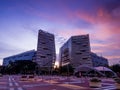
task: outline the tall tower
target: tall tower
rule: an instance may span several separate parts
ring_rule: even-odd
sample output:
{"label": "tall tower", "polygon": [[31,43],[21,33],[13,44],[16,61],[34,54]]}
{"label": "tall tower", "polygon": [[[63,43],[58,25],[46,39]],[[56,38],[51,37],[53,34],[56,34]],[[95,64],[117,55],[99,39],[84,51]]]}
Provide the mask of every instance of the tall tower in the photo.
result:
{"label": "tall tower", "polygon": [[54,35],[42,30],[39,30],[38,36],[38,40],[37,49],[36,58],[35,62],[38,63],[39,66],[42,67],[53,67],[53,66],[55,62],[56,55],[55,54],[55,42]]}
{"label": "tall tower", "polygon": [[88,34],[86,35],[73,36],[60,48],[60,52],[61,66],[63,66],[69,64],[71,64],[74,68],[80,65],[84,65],[83,64],[85,65],[92,66],[92,61],[90,55],[91,50],[90,49],[89,35]]}

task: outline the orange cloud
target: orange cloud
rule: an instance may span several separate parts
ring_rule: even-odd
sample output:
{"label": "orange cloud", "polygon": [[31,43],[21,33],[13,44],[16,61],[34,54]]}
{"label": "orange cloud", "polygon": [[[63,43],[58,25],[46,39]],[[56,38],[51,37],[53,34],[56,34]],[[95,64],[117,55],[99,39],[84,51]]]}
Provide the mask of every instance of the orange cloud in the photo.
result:
{"label": "orange cloud", "polygon": [[116,55],[112,56],[105,56],[109,59],[120,58],[120,56],[119,55]]}
{"label": "orange cloud", "polygon": [[92,43],[91,46],[96,47],[105,47],[106,45],[106,44],[94,43]]}
{"label": "orange cloud", "polygon": [[95,21],[94,17],[88,14],[88,13],[77,11],[75,14],[75,15],[77,18],[85,20],[85,21],[93,24]]}
{"label": "orange cloud", "polygon": [[101,49],[92,49],[91,51],[95,53],[97,53],[102,54],[100,53],[105,52]]}

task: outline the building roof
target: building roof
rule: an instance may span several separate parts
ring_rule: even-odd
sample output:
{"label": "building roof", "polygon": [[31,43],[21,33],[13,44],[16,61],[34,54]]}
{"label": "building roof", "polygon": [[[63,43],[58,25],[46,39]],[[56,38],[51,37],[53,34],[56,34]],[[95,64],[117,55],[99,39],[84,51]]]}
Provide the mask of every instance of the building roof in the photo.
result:
{"label": "building roof", "polygon": [[93,70],[93,71],[97,72],[102,76],[106,76],[98,70],[93,67],[91,67],[87,65],[81,65],[75,69],[75,74],[77,72],[84,71],[88,73]]}
{"label": "building roof", "polygon": [[18,54],[6,57],[4,59],[10,58],[16,56],[29,53],[34,52],[36,52],[34,49],[32,50],[26,51]]}
{"label": "building roof", "polygon": [[87,65],[81,65],[75,69],[76,73],[78,71],[85,71],[96,70],[94,68]]}
{"label": "building roof", "polygon": [[106,67],[100,66],[98,67],[94,67],[96,70],[101,71],[111,71],[114,72],[112,70]]}

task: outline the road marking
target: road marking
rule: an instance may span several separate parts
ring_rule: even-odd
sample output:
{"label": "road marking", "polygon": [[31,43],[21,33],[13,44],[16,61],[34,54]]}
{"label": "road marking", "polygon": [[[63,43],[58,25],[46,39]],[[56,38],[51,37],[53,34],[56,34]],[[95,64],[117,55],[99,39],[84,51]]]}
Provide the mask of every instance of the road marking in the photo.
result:
{"label": "road marking", "polygon": [[14,88],[10,88],[9,90],[14,90]]}
{"label": "road marking", "polygon": [[87,89],[84,87],[75,85],[69,84],[58,84],[60,85],[56,85],[59,86],[66,87],[67,88],[75,90],[76,89]]}
{"label": "road marking", "polygon": [[48,86],[53,84],[30,84],[28,85],[23,85],[23,87],[30,87],[43,86]]}
{"label": "road marking", "polygon": [[9,86],[13,86],[13,85],[10,81]]}
{"label": "road marking", "polygon": [[76,81],[73,82],[69,81],[71,82],[67,81],[69,82],[64,82],[65,84],[69,84],[70,82],[70,84],[74,83],[72,84],[77,83],[81,83],[83,82],[79,81],[74,82]]}
{"label": "road marking", "polygon": [[50,83],[54,84],[59,83],[59,82],[52,80],[45,80],[44,82]]}
{"label": "road marking", "polygon": [[18,86],[19,86],[19,84],[15,82],[15,85]]}
{"label": "road marking", "polygon": [[[93,88],[96,90],[109,90],[118,89],[116,87],[112,85],[113,86],[106,86],[98,88]],[[93,89],[92,87],[91,89]]]}
{"label": "road marking", "polygon": [[16,81],[14,80],[16,79],[12,78],[13,81]]}
{"label": "road marking", "polygon": [[106,90],[118,89],[114,86],[106,86],[99,89]]}
{"label": "road marking", "polygon": [[9,82],[11,82],[11,78],[9,76]]}
{"label": "road marking", "polygon": [[24,90],[20,87],[19,86],[17,90]]}

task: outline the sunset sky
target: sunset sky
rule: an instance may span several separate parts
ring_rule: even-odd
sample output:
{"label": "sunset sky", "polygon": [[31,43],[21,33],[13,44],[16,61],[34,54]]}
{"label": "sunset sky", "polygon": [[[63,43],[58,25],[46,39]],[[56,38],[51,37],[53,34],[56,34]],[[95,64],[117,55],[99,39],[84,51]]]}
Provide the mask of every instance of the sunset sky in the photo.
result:
{"label": "sunset sky", "polygon": [[54,34],[56,39],[56,51],[57,55],[59,53],[59,49],[66,41],[69,38],[73,35],[77,35],[88,34],[90,35],[90,39],[91,51],[105,57],[109,60],[109,64],[111,65],[113,64],[120,63],[120,0],[0,0],[0,62],[2,65],[2,59],[5,57],[20,53],[28,50],[35,49],[36,49],[37,45],[37,41],[38,31],[40,29],[47,31]]}

